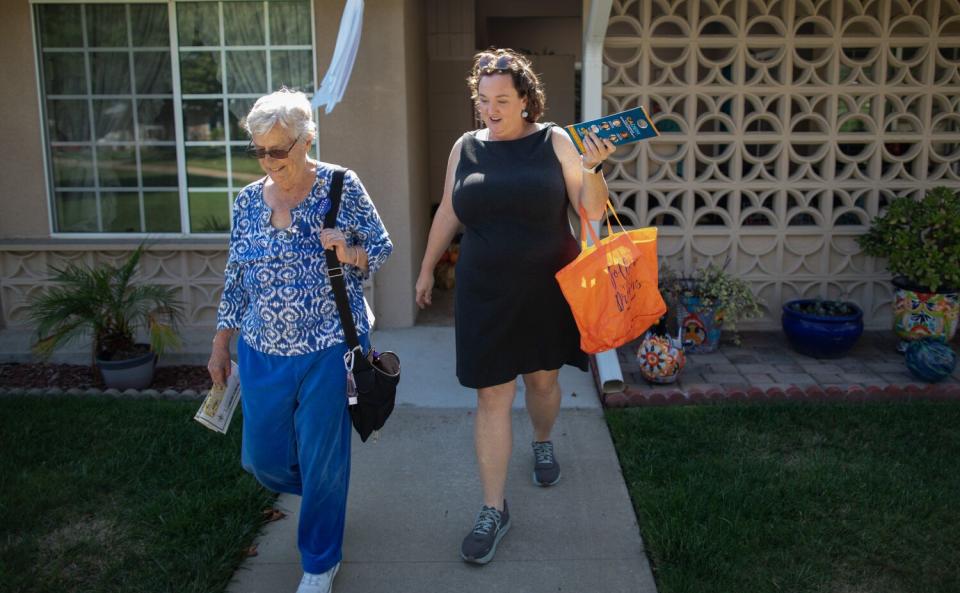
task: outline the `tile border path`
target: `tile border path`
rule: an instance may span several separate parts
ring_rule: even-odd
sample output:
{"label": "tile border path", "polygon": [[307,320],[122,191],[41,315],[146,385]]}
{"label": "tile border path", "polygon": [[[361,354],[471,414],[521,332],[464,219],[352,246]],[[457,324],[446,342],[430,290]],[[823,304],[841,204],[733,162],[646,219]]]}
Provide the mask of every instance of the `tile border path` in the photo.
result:
{"label": "tile border path", "polygon": [[[939,383],[922,383],[910,374],[896,348],[897,338],[889,331],[866,331],[852,351],[840,359],[815,359],[793,352],[781,331],[741,332],[741,345],[724,342],[717,352],[705,354],[687,354],[687,363],[676,383],[667,385],[655,385],[646,382],[640,375],[636,355],[640,339],[618,348],[618,355],[626,386],[623,392],[600,394],[604,407],[681,405],[730,401],[781,401],[852,402],[960,399],[960,364],[951,376]],[[602,392],[594,365],[593,376]]]}

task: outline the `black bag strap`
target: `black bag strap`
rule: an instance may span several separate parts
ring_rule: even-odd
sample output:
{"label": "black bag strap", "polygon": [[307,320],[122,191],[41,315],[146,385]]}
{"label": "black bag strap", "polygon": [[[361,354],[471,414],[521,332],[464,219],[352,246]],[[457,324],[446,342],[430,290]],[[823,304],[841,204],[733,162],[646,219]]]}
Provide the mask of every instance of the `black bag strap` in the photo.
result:
{"label": "black bag strap", "polygon": [[[357,349],[360,345],[353,319],[343,275],[344,271],[341,263],[337,258],[335,249],[325,250],[328,272],[347,345],[350,350]],[[324,228],[336,228],[336,221],[341,200],[343,183],[346,170],[340,167],[334,167],[331,184],[328,194],[331,204],[324,220]]]}

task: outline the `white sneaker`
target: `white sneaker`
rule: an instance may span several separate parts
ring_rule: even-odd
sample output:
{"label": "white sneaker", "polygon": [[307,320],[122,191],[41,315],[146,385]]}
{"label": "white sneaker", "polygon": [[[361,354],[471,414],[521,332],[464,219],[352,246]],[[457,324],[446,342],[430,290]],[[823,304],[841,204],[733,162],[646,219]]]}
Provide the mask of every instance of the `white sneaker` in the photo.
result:
{"label": "white sneaker", "polygon": [[319,574],[309,573],[305,572],[296,593],[330,593],[332,590],[333,581],[338,571],[340,565],[339,563],[326,572]]}

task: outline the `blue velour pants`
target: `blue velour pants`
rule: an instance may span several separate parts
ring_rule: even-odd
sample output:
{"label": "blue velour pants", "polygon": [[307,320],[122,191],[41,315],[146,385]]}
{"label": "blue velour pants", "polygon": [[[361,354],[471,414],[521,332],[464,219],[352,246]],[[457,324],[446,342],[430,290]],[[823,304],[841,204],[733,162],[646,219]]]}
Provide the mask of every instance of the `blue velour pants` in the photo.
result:
{"label": "blue velour pants", "polygon": [[[312,573],[324,573],[341,561],[350,469],[351,425],[346,398],[346,377],[343,361],[346,345],[340,344],[317,352],[295,356],[279,356],[262,353],[248,346],[241,337],[238,344],[238,362],[242,392],[243,426],[241,462],[245,470],[253,474],[260,483],[270,490],[302,496],[298,533],[298,542],[303,570]],[[360,342],[368,349],[368,340],[365,334]]]}

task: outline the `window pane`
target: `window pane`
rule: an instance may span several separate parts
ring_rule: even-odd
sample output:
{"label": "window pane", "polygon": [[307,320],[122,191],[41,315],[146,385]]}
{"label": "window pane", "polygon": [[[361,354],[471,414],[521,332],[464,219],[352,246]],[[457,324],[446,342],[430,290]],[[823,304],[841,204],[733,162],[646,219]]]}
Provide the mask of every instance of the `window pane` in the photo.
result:
{"label": "window pane", "polygon": [[245,129],[241,126],[241,122],[249,112],[256,100],[254,99],[229,99],[229,111],[228,115],[230,128],[230,139],[236,141],[242,140],[247,141],[249,137]]}
{"label": "window pane", "polygon": [[178,187],[176,151],[175,146],[151,146],[141,148],[141,168],[144,187]]}
{"label": "window pane", "polygon": [[52,141],[90,141],[90,134],[89,119],[87,109],[87,100],[48,100],[47,105],[48,130]]}
{"label": "window pane", "polygon": [[57,219],[57,231],[62,232],[98,232],[96,214],[97,208],[95,194],[91,192],[56,192],[55,197],[56,204],[55,208]]}
{"label": "window pane", "polygon": [[229,196],[225,193],[211,193],[191,192],[188,197],[191,232],[200,233],[229,232]]}
{"label": "window pane", "polygon": [[91,61],[92,89],[94,94],[130,94],[131,90],[129,66],[129,57],[127,52],[91,52],[90,57]]}
{"label": "window pane", "polygon": [[131,147],[99,147],[97,151],[97,167],[99,184],[103,187],[138,187],[135,150]]}
{"label": "window pane", "polygon": [[132,4],[130,7],[134,46],[148,47],[152,46],[161,47],[168,47],[170,43],[169,34],[167,6],[161,4]]}
{"label": "window pane", "polygon": [[145,192],[143,196],[144,215],[146,225],[145,232],[180,232],[180,207],[178,194],[174,192]]}
{"label": "window pane", "polygon": [[175,139],[174,128],[173,101],[162,99],[139,99],[138,104],[138,128],[141,141],[171,141]]}
{"label": "window pane", "polygon": [[177,2],[175,6],[177,15],[177,28],[179,43],[183,46],[216,46],[220,45],[219,31],[218,2]]}
{"label": "window pane", "polygon": [[87,147],[56,147],[51,150],[54,181],[55,187],[93,187],[93,165],[91,149]]}
{"label": "window pane", "polygon": [[191,187],[227,187],[226,162],[225,147],[186,147],[187,184]]}
{"label": "window pane", "polygon": [[141,232],[139,198],[137,192],[102,192],[100,201],[103,232]]}
{"label": "window pane", "polygon": [[45,53],[43,65],[45,90],[48,95],[67,94],[86,94],[87,92],[84,68],[84,59],[82,54],[64,53]]}
{"label": "window pane", "polygon": [[224,36],[226,45],[264,45],[264,19],[262,2],[231,2],[224,11]]}
{"label": "window pane", "polygon": [[227,66],[228,92],[233,93],[267,93],[266,68],[266,53],[262,51],[231,51],[227,54]]}
{"label": "window pane", "polygon": [[140,94],[172,94],[172,79],[169,52],[135,52],[134,57],[134,65],[136,85],[136,92]]}
{"label": "window pane", "polygon": [[124,5],[110,4],[86,4],[86,13],[88,32],[88,42],[90,47],[128,47],[126,10]]}
{"label": "window pane", "polygon": [[134,140],[133,128],[132,100],[93,100],[96,137],[98,141],[115,142],[129,142]]}
{"label": "window pane", "polygon": [[245,147],[239,146],[231,146],[232,186],[236,191],[261,178],[265,175],[259,164],[259,160],[249,157],[246,153]]}
{"label": "window pane", "polygon": [[220,64],[220,54],[216,52],[180,52],[180,63],[181,87],[183,94],[218,93],[222,92],[222,82]]}
{"label": "window pane", "polygon": [[308,93],[313,91],[313,75],[312,54],[311,50],[275,50],[271,52],[272,88],[276,89],[285,84],[288,88],[300,90]]}
{"label": "window pane", "polygon": [[223,104],[222,100],[189,100],[183,102],[183,122],[186,129],[186,139],[190,141],[224,140]]}
{"label": "window pane", "polygon": [[41,43],[42,47],[82,47],[83,43],[81,12],[81,5],[48,5],[38,5]]}
{"label": "window pane", "polygon": [[312,45],[310,7],[308,2],[299,1],[295,2],[270,2],[269,6],[271,41],[272,45]]}

